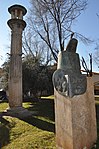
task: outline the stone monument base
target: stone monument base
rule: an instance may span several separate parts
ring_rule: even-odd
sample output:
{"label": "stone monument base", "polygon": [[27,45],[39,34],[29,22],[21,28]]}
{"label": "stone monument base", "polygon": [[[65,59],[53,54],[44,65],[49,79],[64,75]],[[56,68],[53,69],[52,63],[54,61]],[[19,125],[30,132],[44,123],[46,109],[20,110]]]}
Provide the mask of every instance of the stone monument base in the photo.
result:
{"label": "stone monument base", "polygon": [[33,113],[32,111],[29,111],[23,107],[13,107],[15,108],[10,108],[6,109],[3,113],[5,115],[16,117],[21,118],[25,118],[30,116],[34,114]]}
{"label": "stone monument base", "polygon": [[85,94],[75,96],[72,98],[63,96],[59,94],[56,90],[54,91],[55,97],[55,116],[56,134],[56,139],[57,149],[91,149],[91,148],[96,141],[97,137],[96,120],[95,104],[94,95],[94,88],[92,80],[92,78],[88,77],[87,80],[87,90]]}

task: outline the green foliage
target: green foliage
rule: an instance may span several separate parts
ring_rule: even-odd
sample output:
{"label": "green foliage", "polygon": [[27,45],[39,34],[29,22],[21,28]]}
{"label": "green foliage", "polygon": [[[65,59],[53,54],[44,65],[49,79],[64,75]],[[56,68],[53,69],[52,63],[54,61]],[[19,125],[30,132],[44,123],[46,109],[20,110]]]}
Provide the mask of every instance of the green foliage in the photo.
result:
{"label": "green foliage", "polygon": [[[52,79],[52,75],[54,71],[54,69],[50,69],[52,68],[46,65],[43,65],[39,55],[34,56],[29,54],[30,55],[25,56],[24,60],[23,58],[23,62],[22,66],[23,64],[22,74],[23,78],[22,76],[23,82],[23,94],[26,96],[28,96],[28,92],[30,92],[31,96],[41,96],[44,91],[46,91],[47,96],[48,95],[53,94],[53,88]],[[3,64],[4,78],[3,82],[4,84],[4,89],[7,90],[8,88],[8,84],[9,68],[9,61]]]}
{"label": "green foliage", "polygon": [[32,57],[34,56],[28,55],[23,62],[23,91],[25,95],[29,94],[27,93],[30,92],[32,96],[41,96],[43,91],[46,91],[47,93],[47,95],[53,94],[52,76],[52,75],[54,71],[55,70],[53,70],[48,66],[45,65],[45,66],[41,64],[39,58],[37,61],[37,57],[35,61],[35,58]]}
{"label": "green foliage", "polygon": [[4,77],[2,81],[4,87],[3,87],[6,91],[8,88],[8,82],[9,70],[9,61],[5,62],[2,66],[4,74],[3,77]]}

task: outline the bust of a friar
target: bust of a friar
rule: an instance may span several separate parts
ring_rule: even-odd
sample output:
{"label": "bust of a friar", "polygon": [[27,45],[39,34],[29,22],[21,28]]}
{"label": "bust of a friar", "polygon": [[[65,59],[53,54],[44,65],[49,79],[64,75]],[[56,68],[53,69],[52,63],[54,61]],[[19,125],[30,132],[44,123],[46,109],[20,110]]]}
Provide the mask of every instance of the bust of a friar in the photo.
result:
{"label": "bust of a friar", "polygon": [[67,45],[66,49],[65,50],[60,52],[58,55],[58,61],[57,70],[54,72],[53,77],[53,83],[56,90],[61,94],[65,96],[68,96],[72,98],[72,97],[76,95],[80,95],[86,92],[87,83],[86,76],[85,77],[82,73],[81,75],[81,71],[79,55],[80,54],[76,53],[77,43],[78,45],[78,40],[74,38],[72,38]]}

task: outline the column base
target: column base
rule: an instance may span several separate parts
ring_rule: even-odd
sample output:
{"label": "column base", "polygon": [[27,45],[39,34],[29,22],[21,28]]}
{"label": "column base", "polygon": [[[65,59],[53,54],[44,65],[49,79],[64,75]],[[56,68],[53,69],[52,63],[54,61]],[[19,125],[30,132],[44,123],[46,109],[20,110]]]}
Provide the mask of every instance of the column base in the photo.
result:
{"label": "column base", "polygon": [[29,111],[23,107],[13,107],[15,108],[10,108],[6,109],[3,113],[5,114],[3,115],[11,116],[15,117],[22,118],[28,117],[33,115],[33,112],[31,111]]}

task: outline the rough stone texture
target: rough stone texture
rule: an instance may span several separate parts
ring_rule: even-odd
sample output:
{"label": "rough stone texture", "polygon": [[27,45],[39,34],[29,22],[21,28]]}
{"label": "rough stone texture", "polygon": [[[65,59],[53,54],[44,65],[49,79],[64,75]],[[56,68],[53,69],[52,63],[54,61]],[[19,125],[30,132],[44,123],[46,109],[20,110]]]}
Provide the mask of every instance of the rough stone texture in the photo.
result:
{"label": "rough stone texture", "polygon": [[95,103],[94,99],[94,95],[93,90],[94,92],[92,78],[88,77],[90,78],[87,78],[87,91],[83,95],[75,96],[72,98],[63,96],[60,94],[55,90],[55,115],[56,133],[56,139],[57,149],[82,149],[87,148],[85,149],[90,149],[92,146],[96,141],[97,137],[96,122]]}

